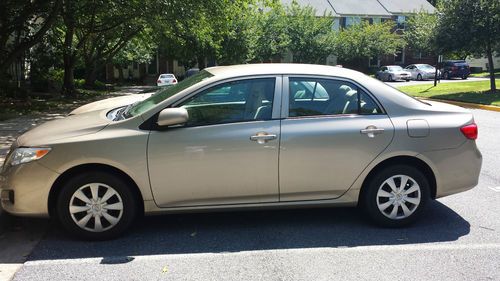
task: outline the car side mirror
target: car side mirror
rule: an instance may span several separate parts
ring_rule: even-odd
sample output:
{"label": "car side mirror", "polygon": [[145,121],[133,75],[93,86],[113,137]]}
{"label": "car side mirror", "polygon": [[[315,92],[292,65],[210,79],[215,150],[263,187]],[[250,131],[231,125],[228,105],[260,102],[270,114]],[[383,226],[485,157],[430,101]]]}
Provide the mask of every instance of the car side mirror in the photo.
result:
{"label": "car side mirror", "polygon": [[179,107],[181,108],[168,108],[164,109],[160,112],[158,116],[157,125],[162,126],[168,126],[185,124],[187,122],[189,118],[188,112],[185,108]]}

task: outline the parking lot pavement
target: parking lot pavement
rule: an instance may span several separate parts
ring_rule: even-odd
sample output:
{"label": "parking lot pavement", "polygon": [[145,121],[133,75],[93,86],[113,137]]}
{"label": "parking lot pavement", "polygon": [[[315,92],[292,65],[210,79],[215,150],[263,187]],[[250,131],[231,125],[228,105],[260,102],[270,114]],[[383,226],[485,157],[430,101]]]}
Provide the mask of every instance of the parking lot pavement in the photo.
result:
{"label": "parking lot pavement", "polygon": [[[397,88],[398,87],[414,85],[433,84],[435,80],[427,80],[421,81],[411,80],[408,82],[404,81],[386,82],[385,83],[392,86]],[[486,81],[490,79],[488,78],[483,78],[469,77],[468,79],[464,80],[458,78],[449,80],[439,80],[438,83],[459,83],[463,82],[480,81]]]}
{"label": "parking lot pavement", "polygon": [[[400,229],[379,228],[367,223],[356,209],[350,208],[242,212],[169,215],[145,218],[139,221],[129,234],[116,240],[103,242],[84,242],[71,239],[56,225],[49,225],[48,231],[16,275],[13,280],[161,280],[398,280],[500,280],[498,265],[500,258],[500,190],[495,189],[500,186],[500,145],[500,113],[473,109],[479,128],[478,145],[483,154],[484,160],[479,185],[470,191],[440,199],[431,203],[420,221],[412,226]],[[43,220],[32,220],[43,224],[48,222]],[[0,254],[0,263],[6,258]]]}

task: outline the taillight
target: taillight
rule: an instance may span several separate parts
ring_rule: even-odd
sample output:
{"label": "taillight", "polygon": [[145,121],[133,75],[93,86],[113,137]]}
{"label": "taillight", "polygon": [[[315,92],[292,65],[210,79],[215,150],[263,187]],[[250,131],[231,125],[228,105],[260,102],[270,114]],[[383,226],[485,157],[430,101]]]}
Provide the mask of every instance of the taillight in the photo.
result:
{"label": "taillight", "polygon": [[173,79],[172,83],[177,83],[177,80],[175,79]]}
{"label": "taillight", "polygon": [[158,80],[157,83],[162,83],[162,81],[160,80]]}
{"label": "taillight", "polygon": [[471,123],[473,124],[466,125],[460,128],[461,132],[463,133],[465,137],[472,140],[476,140],[478,136],[478,128],[476,124],[475,123]]}

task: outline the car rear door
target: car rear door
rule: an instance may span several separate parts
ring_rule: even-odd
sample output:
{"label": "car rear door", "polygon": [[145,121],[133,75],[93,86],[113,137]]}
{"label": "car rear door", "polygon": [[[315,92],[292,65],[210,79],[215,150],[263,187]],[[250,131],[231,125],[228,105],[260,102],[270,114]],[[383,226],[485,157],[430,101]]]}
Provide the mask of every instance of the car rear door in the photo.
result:
{"label": "car rear door", "polygon": [[[282,114],[279,164],[280,201],[312,200],[337,198],[346,192],[360,174],[390,143],[394,133],[394,128],[390,120],[376,100],[361,87],[357,84],[351,81],[326,77],[298,76],[284,76]],[[312,94],[310,100],[305,101],[300,98],[302,91],[296,86],[304,83],[327,93],[328,96]]]}

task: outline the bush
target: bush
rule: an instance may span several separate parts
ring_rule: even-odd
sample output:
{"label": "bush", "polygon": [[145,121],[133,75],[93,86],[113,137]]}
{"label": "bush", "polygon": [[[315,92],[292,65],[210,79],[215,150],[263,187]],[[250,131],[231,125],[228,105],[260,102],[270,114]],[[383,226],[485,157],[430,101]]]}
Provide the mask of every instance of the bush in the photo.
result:
{"label": "bush", "polygon": [[83,88],[85,83],[85,79],[75,79],[74,81],[75,87],[81,89]]}
{"label": "bush", "polygon": [[33,91],[42,92],[59,92],[62,88],[64,76],[64,69],[52,69],[47,72],[42,73],[38,72],[39,73],[32,73],[31,78],[31,86]]}

